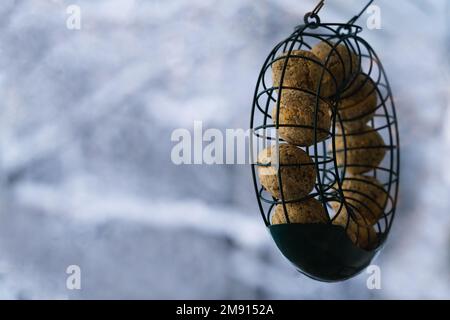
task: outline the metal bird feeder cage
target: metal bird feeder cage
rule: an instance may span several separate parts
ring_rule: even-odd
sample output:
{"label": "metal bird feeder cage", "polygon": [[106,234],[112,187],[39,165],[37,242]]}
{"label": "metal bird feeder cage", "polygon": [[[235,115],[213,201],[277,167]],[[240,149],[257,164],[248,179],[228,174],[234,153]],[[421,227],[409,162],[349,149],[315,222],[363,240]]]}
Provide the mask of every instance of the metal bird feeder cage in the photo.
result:
{"label": "metal bird feeder cage", "polygon": [[[252,161],[252,172],[257,199],[263,220],[281,253],[302,273],[316,280],[331,282],[344,280],[354,276],[366,268],[382,248],[390,231],[395,213],[399,179],[399,138],[393,97],[386,74],[377,55],[369,43],[360,36],[362,28],[354,23],[373,1],[368,2],[362,12],[346,23],[323,23],[317,14],[324,4],[322,0],[315,9],[304,16],[304,24],[296,27],[294,32],[274,47],[264,63],[258,78],[251,114],[252,150],[256,146],[271,147],[275,150],[278,163],[261,162],[259,158]],[[297,185],[288,182],[290,169],[300,169],[309,166],[314,169],[315,179],[311,192],[296,198],[286,193]],[[373,90],[364,95],[363,100],[369,95],[376,96],[374,108],[365,112],[356,109],[353,116],[340,107],[347,102],[352,103],[370,81]],[[280,151],[284,145],[290,145],[309,156],[311,163],[284,163]],[[322,223],[310,223],[303,210],[307,201],[317,201],[326,218]],[[307,110],[313,110],[308,121],[303,121],[304,112],[296,114],[297,110],[289,105],[290,101],[283,101],[284,93],[289,92],[300,92],[298,103]],[[286,80],[295,75],[296,67],[308,66],[319,72],[313,82],[309,73],[309,79],[297,79],[298,86]],[[261,170],[269,166],[274,170],[278,194],[273,194],[261,181]],[[308,132],[312,139],[309,143],[297,144],[287,137],[289,132],[297,133]],[[316,50],[320,43],[329,53],[316,58],[304,52],[320,52]],[[365,143],[368,134],[380,136],[382,144]],[[374,161],[369,157],[376,149],[385,156]],[[326,113],[330,119],[326,130],[319,124]],[[299,208],[300,223],[291,212],[292,208]],[[374,188],[380,189],[385,196],[375,198]],[[365,219],[376,211],[376,220]],[[278,79],[274,80],[274,68],[278,68],[276,75]],[[332,91],[323,87],[331,84]],[[321,109],[324,105],[328,110],[324,113]],[[283,117],[283,111],[292,112]]]}

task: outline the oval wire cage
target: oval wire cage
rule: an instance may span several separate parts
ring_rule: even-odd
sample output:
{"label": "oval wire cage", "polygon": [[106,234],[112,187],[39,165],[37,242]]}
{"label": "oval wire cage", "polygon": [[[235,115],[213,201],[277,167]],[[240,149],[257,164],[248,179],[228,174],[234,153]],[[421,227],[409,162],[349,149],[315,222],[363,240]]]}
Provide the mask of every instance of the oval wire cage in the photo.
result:
{"label": "oval wire cage", "polygon": [[[275,46],[264,63],[257,82],[251,114],[251,150],[273,147],[276,152],[275,160],[270,163],[252,160],[252,170],[255,189],[262,217],[280,251],[301,272],[312,278],[323,281],[338,281],[347,279],[359,273],[367,266],[382,247],[390,230],[395,213],[399,176],[399,140],[394,102],[389,83],[382,65],[374,50],[359,34],[363,29],[355,24],[356,16],[348,23],[321,23],[316,10],[305,15],[305,24],[298,26],[289,37]],[[280,111],[283,106],[283,92],[289,91],[301,92],[312,97],[314,117],[309,122],[280,120]],[[294,147],[304,150],[313,162],[284,163],[279,154],[281,145],[290,144],[280,130],[284,129],[310,133],[313,142]],[[316,175],[312,192],[304,196],[291,198],[286,196],[287,168],[303,168],[314,166]],[[316,86],[294,86],[285,84],[291,61],[315,64],[321,70]],[[305,203],[310,199],[317,199],[326,213],[327,223],[296,223],[291,220],[292,205]],[[376,93],[376,108],[361,112],[349,117],[340,107],[342,101],[361,91],[371,81],[373,90],[366,95]],[[269,166],[274,168],[279,189],[279,196],[273,195],[262,185],[257,177],[260,169]],[[383,150],[384,158],[376,163],[348,160],[356,155],[363,157],[374,149]],[[315,59],[304,52],[311,52],[314,46],[321,42],[329,45],[329,54],[323,59]],[[373,132],[378,133],[385,142],[372,145],[357,144],[351,142]],[[357,188],[358,182],[370,184],[372,188],[382,189],[386,194],[381,201],[371,193]],[[331,125],[326,131],[320,124],[324,104],[331,119]],[[359,211],[380,211],[375,222],[369,223]],[[279,206],[285,223],[273,223],[274,211]],[[344,79],[338,79],[332,63],[342,63]],[[280,73],[279,81],[272,81],[273,67],[277,62]],[[331,80],[334,89],[331,94],[324,89],[324,79]],[[366,123],[356,129],[351,126],[355,123]],[[355,82],[363,74],[364,81]],[[356,61],[347,61],[356,57]],[[371,243],[370,247],[362,244]]]}

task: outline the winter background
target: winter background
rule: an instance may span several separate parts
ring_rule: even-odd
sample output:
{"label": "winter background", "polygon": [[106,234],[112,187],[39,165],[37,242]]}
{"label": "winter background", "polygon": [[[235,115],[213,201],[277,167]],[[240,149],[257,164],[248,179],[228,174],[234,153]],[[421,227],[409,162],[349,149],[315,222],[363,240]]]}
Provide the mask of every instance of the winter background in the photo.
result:
{"label": "winter background", "polygon": [[[277,250],[260,219],[251,180],[250,168],[244,165],[176,166],[170,161],[171,133],[176,128],[192,129],[194,120],[202,120],[205,128],[248,128],[253,90],[260,67],[273,45],[289,34],[316,2],[312,0],[157,0],[36,0],[1,0],[0,8],[0,298],[15,299],[59,298],[63,299],[104,298],[240,298],[259,299],[450,298],[450,147],[450,2],[445,0],[376,0],[381,9],[382,30],[365,30],[363,34],[378,53],[387,71],[396,99],[402,146],[401,179],[398,213],[386,248],[375,262],[382,270],[382,290],[367,290],[365,272],[346,282],[334,284],[319,283],[297,273]],[[363,1],[328,0],[321,13],[322,20],[346,21],[363,7]],[[82,290],[66,289],[66,267],[73,264],[80,265],[82,273]],[[73,3],[81,6],[82,30],[67,30],[67,7]],[[368,14],[359,21],[364,27]]]}

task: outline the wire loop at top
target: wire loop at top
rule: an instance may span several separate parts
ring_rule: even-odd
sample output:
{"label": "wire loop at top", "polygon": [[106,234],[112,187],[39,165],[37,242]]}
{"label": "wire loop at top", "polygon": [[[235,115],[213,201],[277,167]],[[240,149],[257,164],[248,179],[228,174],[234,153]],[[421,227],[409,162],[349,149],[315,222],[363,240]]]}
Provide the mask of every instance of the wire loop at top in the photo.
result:
{"label": "wire loop at top", "polygon": [[324,5],[324,1],[326,0],[321,0],[312,11],[305,14],[304,19],[304,23],[307,25],[315,26],[320,24],[320,19],[318,15],[319,11],[321,10]]}
{"label": "wire loop at top", "polygon": [[316,14],[312,12],[308,12],[310,13],[305,14],[304,19],[304,23],[307,25],[316,26],[320,25],[321,21],[319,16]]}
{"label": "wire loop at top", "polygon": [[[320,19],[318,15],[318,14],[323,7],[325,3],[325,0],[320,0],[318,4],[316,6],[312,11],[307,13],[304,17],[304,20],[305,24],[310,24],[315,25],[320,23]],[[348,24],[354,24],[361,16],[374,1],[375,0],[369,0],[368,2],[360,12],[356,15],[351,18],[347,23]],[[313,20],[315,21],[310,21]]]}

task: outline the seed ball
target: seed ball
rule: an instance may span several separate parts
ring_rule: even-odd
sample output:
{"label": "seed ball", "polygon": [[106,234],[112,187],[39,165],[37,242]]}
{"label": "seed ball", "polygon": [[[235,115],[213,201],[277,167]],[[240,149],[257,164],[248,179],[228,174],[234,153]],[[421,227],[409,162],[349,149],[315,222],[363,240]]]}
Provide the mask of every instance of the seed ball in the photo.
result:
{"label": "seed ball", "polygon": [[[360,225],[365,225],[369,226],[373,225],[383,216],[384,210],[388,195],[380,182],[376,178],[360,175],[356,175],[354,176],[350,176],[344,179],[342,186],[343,194],[348,205],[351,207],[354,214],[355,221]],[[333,208],[337,211],[341,204],[337,202],[332,203]]]}
{"label": "seed ball", "polygon": [[338,108],[340,116],[343,121],[344,127],[351,129],[356,129],[360,128],[370,120],[372,119],[377,106],[377,95],[376,86],[372,79],[367,74],[359,74],[342,96],[345,97],[340,100],[338,104]]}
{"label": "seed ball", "polygon": [[[285,204],[287,213],[289,219],[289,223],[298,223],[302,224],[315,223],[328,223],[328,217],[326,212],[322,204],[317,200],[312,198],[302,202],[288,203]],[[283,224],[287,224],[284,208],[282,204],[278,204],[275,209],[275,212],[272,217],[272,225]]]}
{"label": "seed ball", "polygon": [[[289,58],[286,58],[289,53],[286,52],[280,55],[272,64],[272,69],[273,87],[280,87],[280,84],[283,70],[287,60],[286,70],[283,78],[282,87],[288,87],[300,89],[312,92],[316,92],[319,86],[321,72],[323,69],[320,64],[318,57],[311,52],[303,50],[293,50],[289,56]],[[336,88],[330,88],[330,83],[322,82],[320,97],[328,97],[336,92]],[[328,71],[328,77],[332,76]]]}
{"label": "seed ball", "polygon": [[325,66],[329,71],[324,74],[323,84],[325,87],[338,89],[345,86],[345,82],[349,80],[351,76],[357,73],[360,68],[360,62],[357,55],[352,51],[350,47],[347,50],[347,46],[343,44],[336,44],[330,41],[321,41],[312,48],[311,50]]}
{"label": "seed ball", "polygon": [[359,174],[367,172],[377,167],[383,159],[386,153],[384,141],[378,132],[366,125],[359,130],[345,133],[346,150],[344,150],[344,139],[342,133],[336,135],[335,141],[336,147],[336,158],[338,166],[344,166],[345,162],[345,156],[347,157],[346,162],[347,172],[351,174]]}
{"label": "seed ball", "polygon": [[369,250],[374,249],[378,244],[378,236],[373,226],[359,225],[353,218],[349,216],[344,206],[342,209],[338,214],[338,215],[333,222],[334,225],[340,226],[346,229],[347,235],[353,243],[357,246],[362,249]]}
{"label": "seed ball", "polygon": [[[275,124],[279,123],[279,134],[282,139],[292,144],[300,146],[309,146],[314,144],[314,122],[316,118],[316,97],[310,94],[296,90],[282,89],[280,104],[280,111],[277,118],[277,108],[275,107],[272,112],[272,118]],[[319,99],[317,110],[317,142],[325,140],[329,134],[331,123],[330,109],[327,103]],[[290,127],[295,125],[300,127]],[[284,127],[283,125],[290,125]]]}
{"label": "seed ball", "polygon": [[258,173],[261,184],[274,198],[281,199],[280,189],[278,181],[278,171],[276,165],[278,161],[281,175],[282,189],[284,200],[292,200],[299,199],[309,194],[313,189],[316,177],[316,172],[314,164],[311,158],[303,150],[288,144],[281,144],[279,147],[279,155],[277,158],[277,150],[275,145],[270,148],[265,149],[258,155]]}

